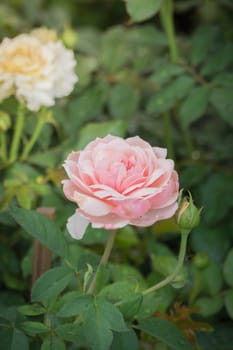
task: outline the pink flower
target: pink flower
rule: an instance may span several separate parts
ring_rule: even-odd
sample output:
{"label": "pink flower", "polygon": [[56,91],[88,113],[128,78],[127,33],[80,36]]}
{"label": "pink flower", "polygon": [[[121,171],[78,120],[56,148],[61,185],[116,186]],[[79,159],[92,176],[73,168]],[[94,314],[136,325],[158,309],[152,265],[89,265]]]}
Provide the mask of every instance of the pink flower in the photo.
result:
{"label": "pink flower", "polygon": [[73,238],[78,239],[82,238],[89,221],[94,228],[117,229],[129,224],[137,226],[149,226],[160,220],[166,219],[174,215],[177,208],[178,187],[178,177],[172,160],[166,158],[166,149],[151,146],[139,137],[132,137],[125,140],[119,137],[109,135],[103,138],[98,138],[91,142],[81,151],[71,153],[65,162],[64,167],[69,178],[62,181],[64,193],[67,198],[77,204],[78,208],[75,214],[69,218],[67,225],[68,230]]}

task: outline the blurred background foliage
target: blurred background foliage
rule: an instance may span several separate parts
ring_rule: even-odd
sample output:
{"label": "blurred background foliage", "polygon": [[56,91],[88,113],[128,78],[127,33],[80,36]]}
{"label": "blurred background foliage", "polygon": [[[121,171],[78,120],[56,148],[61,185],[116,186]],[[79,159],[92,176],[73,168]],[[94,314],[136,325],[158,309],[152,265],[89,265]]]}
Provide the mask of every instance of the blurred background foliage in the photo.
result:
{"label": "blurred background foliage", "polygon": [[[16,226],[8,213],[8,203],[16,199],[23,208],[35,208],[39,206],[51,206],[56,208],[58,222],[62,227],[74,207],[65,201],[60,188],[60,181],[64,175],[61,166],[66,154],[73,149],[78,149],[94,138],[109,133],[122,136],[138,135],[153,144],[168,148],[170,156],[174,158],[180,176],[181,188],[191,190],[197,206],[203,207],[201,224],[191,234],[185,270],[180,281],[181,290],[170,286],[165,288],[152,300],[148,300],[149,312],[159,312],[166,315],[177,300],[185,304],[190,312],[195,309],[195,317],[208,323],[214,328],[214,333],[198,333],[198,340],[201,348],[209,350],[232,350],[233,300],[233,223],[231,219],[233,200],[232,164],[233,86],[233,4],[231,0],[175,0],[174,19],[179,58],[174,62],[169,56],[168,40],[159,16],[150,16],[139,20],[135,11],[130,19],[124,2],[119,0],[45,0],[7,0],[0,3],[0,37],[13,36],[39,26],[46,26],[57,31],[66,45],[76,52],[79,81],[71,97],[61,100],[52,110],[53,118],[45,125],[38,144],[30,158],[24,163],[19,163],[1,172],[0,197],[0,214],[1,232],[0,243],[1,305],[19,304],[28,299],[32,261],[31,242],[26,234]],[[173,219],[157,224],[148,229],[125,228],[120,231],[113,259],[116,264],[111,270],[111,281],[127,281],[129,275],[140,281],[142,288],[157,281],[173,267],[178,245],[178,232]],[[94,264],[105,239],[101,231],[90,229],[81,243],[72,242],[73,259],[77,260],[77,249]],[[13,123],[16,103],[12,98],[0,104],[1,113],[8,113]],[[35,118],[29,118],[24,134],[25,140],[29,137],[35,125]],[[190,330],[196,331],[195,323],[190,323]],[[118,293],[116,288],[109,293]]]}

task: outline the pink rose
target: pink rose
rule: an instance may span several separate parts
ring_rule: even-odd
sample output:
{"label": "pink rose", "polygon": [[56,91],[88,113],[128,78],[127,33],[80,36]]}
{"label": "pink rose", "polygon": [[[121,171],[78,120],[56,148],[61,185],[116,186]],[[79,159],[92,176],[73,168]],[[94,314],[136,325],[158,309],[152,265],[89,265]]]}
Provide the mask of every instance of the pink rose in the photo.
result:
{"label": "pink rose", "polygon": [[166,149],[151,146],[139,137],[132,137],[125,140],[119,137],[109,135],[103,138],[98,138],[91,142],[81,151],[71,153],[65,162],[64,167],[69,178],[62,181],[65,196],[79,206],[75,214],[69,218],[67,225],[68,230],[73,238],[78,239],[82,238],[89,221],[94,228],[117,229],[129,224],[137,226],[149,226],[160,220],[166,219],[174,215],[177,208],[178,187],[178,177],[172,160],[166,158]]}

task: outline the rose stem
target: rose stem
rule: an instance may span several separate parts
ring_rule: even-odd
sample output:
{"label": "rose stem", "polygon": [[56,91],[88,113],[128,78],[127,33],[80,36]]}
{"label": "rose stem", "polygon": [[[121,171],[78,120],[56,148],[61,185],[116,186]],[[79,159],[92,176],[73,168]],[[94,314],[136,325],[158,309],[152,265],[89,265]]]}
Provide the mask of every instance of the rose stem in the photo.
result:
{"label": "rose stem", "polygon": [[39,136],[41,131],[44,124],[44,110],[42,110],[38,118],[38,120],[35,128],[31,137],[29,141],[26,145],[21,156],[21,160],[25,160],[28,156],[30,152],[37,140]]}
{"label": "rose stem", "polygon": [[25,112],[24,114],[25,109],[23,104],[20,104],[18,108],[16,124],[15,126],[13,138],[11,145],[10,153],[9,162],[12,163],[17,159],[18,154],[18,150],[20,142],[20,137],[21,139],[24,124],[25,118]]}
{"label": "rose stem", "polygon": [[187,242],[188,234],[190,233],[186,232],[182,232],[181,235],[181,241],[179,254],[178,261],[176,267],[172,273],[163,280],[155,285],[149,288],[142,292],[142,295],[146,295],[155,291],[163,287],[173,281],[174,279],[180,271],[183,265],[186,251]]}
{"label": "rose stem", "polygon": [[96,272],[94,277],[87,291],[87,294],[93,294],[95,289],[97,276],[99,270],[101,266],[107,263],[112,250],[113,246],[116,236],[116,230],[111,230],[113,231],[110,231],[108,239],[106,243],[104,252],[102,256]]}

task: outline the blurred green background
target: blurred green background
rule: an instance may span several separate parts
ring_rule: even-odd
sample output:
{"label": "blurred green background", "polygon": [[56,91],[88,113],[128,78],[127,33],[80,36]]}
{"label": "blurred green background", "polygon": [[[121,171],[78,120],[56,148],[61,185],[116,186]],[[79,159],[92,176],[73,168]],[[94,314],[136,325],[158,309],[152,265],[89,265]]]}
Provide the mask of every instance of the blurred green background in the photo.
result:
{"label": "blurred green background", "polygon": [[[40,26],[45,26],[57,30],[65,45],[75,51],[79,81],[71,96],[58,102],[53,109],[53,123],[46,125],[36,148],[26,164],[17,163],[14,167],[1,171],[0,198],[0,222],[1,226],[0,249],[1,303],[19,303],[27,298],[30,283],[32,254],[31,242],[24,232],[16,227],[8,213],[8,204],[15,198],[22,207],[55,206],[59,223],[63,225],[73,209],[72,205],[66,203],[60,189],[61,165],[68,151],[81,148],[93,138],[111,133],[122,136],[138,135],[154,145],[168,148],[169,154],[176,162],[176,167],[180,175],[181,188],[191,190],[196,204],[203,208],[201,223],[191,234],[186,263],[188,281],[182,290],[169,288],[164,295],[164,307],[160,311],[166,313],[177,299],[190,308],[198,307],[197,318],[212,325],[216,331],[208,334],[202,333],[197,336],[203,349],[220,350],[232,350],[233,302],[233,223],[232,218],[233,196],[232,163],[233,146],[232,137],[233,113],[233,2],[229,0],[174,0],[174,20],[179,57],[175,63],[170,60],[168,41],[160,17],[156,15],[141,21],[133,21],[127,12],[124,1],[116,0],[29,0],[3,0],[0,4],[0,38],[11,37]],[[165,263],[164,256],[172,256],[177,252],[178,236],[176,225],[172,219],[143,230],[128,227],[120,232],[114,258],[116,262],[133,265],[148,281],[163,273],[155,257],[160,256],[162,267]],[[91,232],[84,240],[81,245],[93,252],[100,252],[102,240],[97,233]],[[0,109],[10,114],[13,120],[16,103],[12,98],[1,103]],[[35,121],[31,118],[25,131],[26,139],[32,132]],[[193,324],[189,328],[196,330]]]}

